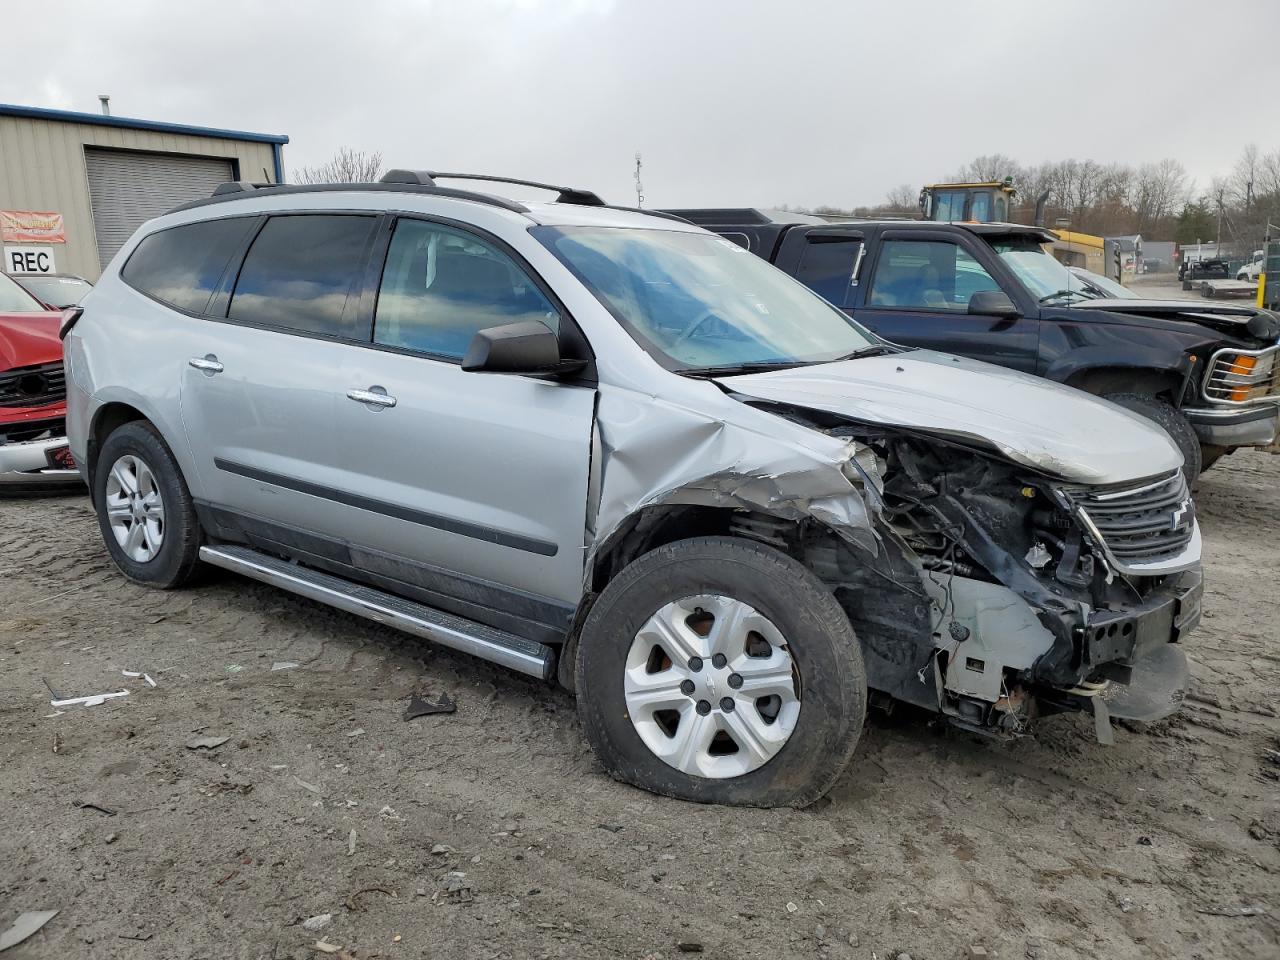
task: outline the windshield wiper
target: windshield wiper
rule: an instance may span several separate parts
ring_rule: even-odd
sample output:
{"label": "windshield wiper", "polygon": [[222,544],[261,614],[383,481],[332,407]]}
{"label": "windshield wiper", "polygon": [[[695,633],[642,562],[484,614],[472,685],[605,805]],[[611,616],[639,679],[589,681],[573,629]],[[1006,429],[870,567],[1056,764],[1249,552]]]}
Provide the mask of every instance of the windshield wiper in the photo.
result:
{"label": "windshield wiper", "polygon": [[846,355],[825,360],[766,360],[746,361],[736,364],[686,368],[674,371],[678,375],[704,377],[716,377],[752,373],[767,372],[804,366],[813,366],[873,356],[896,351],[888,344],[874,344],[859,349]]}
{"label": "windshield wiper", "polygon": [[1039,298],[1038,303],[1043,304],[1049,301],[1060,297],[1069,296],[1078,296],[1084,299],[1089,299],[1080,289],[1065,289],[1051,293]]}
{"label": "windshield wiper", "polygon": [[830,361],[823,362],[838,362],[882,355],[888,353],[898,352],[896,349],[887,344],[872,344]]}
{"label": "windshield wiper", "polygon": [[816,362],[805,360],[756,360],[732,364],[692,367],[675,370],[674,373],[684,376],[707,377],[729,376],[750,373],[766,372],[808,365]]}

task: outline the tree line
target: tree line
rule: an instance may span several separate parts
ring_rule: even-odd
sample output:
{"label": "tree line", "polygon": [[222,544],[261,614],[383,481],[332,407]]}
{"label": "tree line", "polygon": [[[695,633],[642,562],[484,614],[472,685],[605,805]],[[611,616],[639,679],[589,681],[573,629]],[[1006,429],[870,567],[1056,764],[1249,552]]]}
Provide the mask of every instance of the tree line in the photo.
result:
{"label": "tree line", "polygon": [[[1031,223],[1037,199],[1047,190],[1045,224],[1051,227],[1064,220],[1072,230],[1103,236],[1141,235],[1147,240],[1174,240],[1180,243],[1218,240],[1246,253],[1258,248],[1270,222],[1275,237],[1280,231],[1280,148],[1266,154],[1253,144],[1245,147],[1231,171],[1212,178],[1207,188],[1198,188],[1181,163],[1172,157],[1138,166],[1072,159],[1027,166],[1003,154],[980,155],[938,182],[994,182],[1012,176],[1018,193],[1015,221]],[[906,184],[891,189],[882,204],[848,210],[820,206],[814,213],[865,216],[918,216],[919,187]]]}

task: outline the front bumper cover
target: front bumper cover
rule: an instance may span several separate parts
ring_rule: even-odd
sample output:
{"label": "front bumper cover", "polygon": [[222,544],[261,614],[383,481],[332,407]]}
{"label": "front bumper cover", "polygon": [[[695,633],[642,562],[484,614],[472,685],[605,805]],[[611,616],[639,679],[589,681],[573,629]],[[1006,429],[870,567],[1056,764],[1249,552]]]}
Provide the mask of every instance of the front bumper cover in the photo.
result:
{"label": "front bumper cover", "polygon": [[1275,442],[1280,428],[1280,406],[1273,403],[1259,403],[1254,406],[1226,408],[1202,407],[1184,407],[1182,412],[1191,425],[1201,443],[1206,445],[1232,448],[1247,446],[1267,446]]}
{"label": "front bumper cover", "polygon": [[61,466],[59,454],[69,447],[67,437],[53,437],[39,440],[0,444],[0,490],[31,487],[67,485],[76,485],[83,482],[79,472],[74,466]]}

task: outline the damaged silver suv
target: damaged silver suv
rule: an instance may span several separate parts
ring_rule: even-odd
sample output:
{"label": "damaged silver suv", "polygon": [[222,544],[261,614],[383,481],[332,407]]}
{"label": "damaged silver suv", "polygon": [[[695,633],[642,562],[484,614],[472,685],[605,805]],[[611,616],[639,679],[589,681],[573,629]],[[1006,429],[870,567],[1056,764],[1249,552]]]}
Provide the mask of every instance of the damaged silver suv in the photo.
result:
{"label": "damaged silver suv", "polygon": [[1157,718],[1176,710],[1187,673],[1179,640],[1199,621],[1200,536],[1175,447],[1142,417],[1063,386],[980,363],[885,343],[783,273],[731,243],[677,219],[608,207],[590,192],[559,187],[556,202],[522,202],[439,186],[442,175],[394,170],[381,184],[259,188],[235,183],[143,226],[113,260],[99,284],[64,321],[72,452],[90,486],[107,550],[127,578],[162,589],[181,585],[210,563],[576,690],[584,732],[611,775],[656,792],[697,801],[761,805],[808,804],[832,786],[855,748],[869,701],[915,703],[973,731],[1013,737],[1045,713],[1090,710],[1102,741],[1111,737],[1110,716]]}

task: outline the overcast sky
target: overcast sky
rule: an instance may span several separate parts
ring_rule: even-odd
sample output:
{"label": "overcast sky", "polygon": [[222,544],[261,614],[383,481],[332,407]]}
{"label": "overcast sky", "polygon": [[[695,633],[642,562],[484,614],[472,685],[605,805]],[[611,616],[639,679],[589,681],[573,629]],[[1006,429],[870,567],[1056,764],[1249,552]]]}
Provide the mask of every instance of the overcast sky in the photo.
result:
{"label": "overcast sky", "polygon": [[879,203],[892,186],[938,180],[978,154],[1001,152],[1028,163],[1070,157],[1138,163],[1176,156],[1202,186],[1229,169],[1244,143],[1280,149],[1280,125],[1263,105],[1276,103],[1276,40],[1280,35],[1280,1],[1039,2],[728,0],[458,0],[454,2],[252,2],[45,0],[4,4],[0,102],[95,112],[99,93],[110,93],[116,115],[290,135],[285,169],[321,162],[342,145],[382,152],[386,165],[496,173],[592,188],[612,202],[634,202],[633,154],[643,152],[646,206]]}

